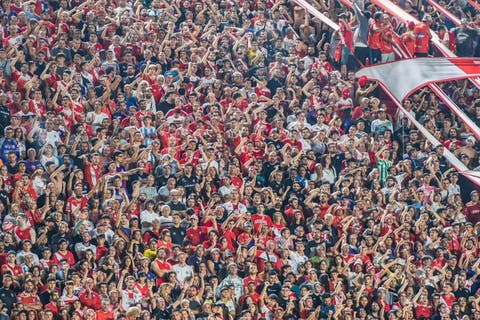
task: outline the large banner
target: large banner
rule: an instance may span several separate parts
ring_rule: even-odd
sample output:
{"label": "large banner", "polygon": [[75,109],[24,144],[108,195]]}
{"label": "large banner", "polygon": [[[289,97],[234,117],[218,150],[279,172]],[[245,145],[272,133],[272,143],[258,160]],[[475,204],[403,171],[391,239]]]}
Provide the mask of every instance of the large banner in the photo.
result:
{"label": "large banner", "polygon": [[480,58],[417,58],[415,59],[407,59],[385,64],[376,65],[361,69],[357,73],[357,77],[365,76],[370,79],[374,79],[379,81],[386,85],[396,98],[401,101],[416,90],[431,83],[474,77],[480,76]]}
{"label": "large banner", "polygon": [[449,81],[457,79],[462,79],[480,76],[480,58],[418,58],[414,59],[408,59],[390,63],[371,66],[358,71],[356,75],[359,78],[364,76],[369,79],[379,81],[397,100],[402,101],[411,94],[421,87],[428,86],[465,124],[476,137],[480,141],[480,128],[435,84],[438,82]]}

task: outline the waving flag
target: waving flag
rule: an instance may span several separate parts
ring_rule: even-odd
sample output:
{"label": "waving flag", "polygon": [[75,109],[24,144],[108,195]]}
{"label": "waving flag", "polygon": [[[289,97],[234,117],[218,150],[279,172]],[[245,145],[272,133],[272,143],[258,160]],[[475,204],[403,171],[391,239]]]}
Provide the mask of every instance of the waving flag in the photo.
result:
{"label": "waving flag", "polygon": [[401,101],[412,93],[418,89],[431,83],[461,79],[480,76],[480,58],[418,58],[414,59],[408,59],[386,64],[376,65],[366,68],[364,68],[357,72],[357,77],[367,76],[367,78],[377,80],[383,83],[397,99]]}

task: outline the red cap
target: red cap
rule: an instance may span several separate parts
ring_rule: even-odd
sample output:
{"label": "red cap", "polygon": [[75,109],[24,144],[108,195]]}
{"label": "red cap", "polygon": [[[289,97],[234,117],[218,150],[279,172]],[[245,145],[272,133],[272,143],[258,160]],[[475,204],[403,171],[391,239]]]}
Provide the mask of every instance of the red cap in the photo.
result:
{"label": "red cap", "polygon": [[366,76],[361,76],[358,81],[359,86],[361,86],[362,87],[366,85],[368,80]]}

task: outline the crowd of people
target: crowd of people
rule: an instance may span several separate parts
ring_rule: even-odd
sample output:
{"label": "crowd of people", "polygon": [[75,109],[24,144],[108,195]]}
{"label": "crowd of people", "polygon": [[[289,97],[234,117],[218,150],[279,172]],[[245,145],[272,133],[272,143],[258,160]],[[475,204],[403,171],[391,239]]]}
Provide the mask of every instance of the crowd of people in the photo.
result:
{"label": "crowd of people", "polygon": [[[460,56],[478,56],[480,14],[465,1],[439,2],[463,20],[459,28],[424,1],[398,1],[402,8],[423,22],[403,24],[366,1],[354,0],[352,10],[336,0],[313,0],[309,3],[341,26],[338,33],[291,1],[140,0],[5,0],[1,2],[0,91],[0,320],[145,320],[448,319],[480,319],[480,200],[478,187],[456,171],[444,157],[445,149],[452,151],[470,170],[479,170],[478,142],[469,130],[429,89],[421,89],[403,102],[403,107],[442,143],[433,147],[401,112],[397,111],[376,83],[353,75],[360,66],[402,58],[393,49],[407,49],[412,57],[435,55],[428,32],[437,32],[441,40]],[[439,85],[480,126],[480,90],[467,81],[455,81]]]}

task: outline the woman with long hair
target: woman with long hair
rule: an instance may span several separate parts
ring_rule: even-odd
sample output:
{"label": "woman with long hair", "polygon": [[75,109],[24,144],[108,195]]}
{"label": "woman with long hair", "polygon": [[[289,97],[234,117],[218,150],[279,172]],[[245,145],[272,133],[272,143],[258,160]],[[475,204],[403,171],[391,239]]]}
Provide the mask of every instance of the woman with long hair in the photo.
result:
{"label": "woman with long hair", "polygon": [[14,131],[14,137],[17,142],[19,148],[20,156],[23,160],[24,159],[26,154],[26,147],[25,142],[26,140],[24,132],[22,128],[16,128]]}
{"label": "woman with long hair", "polygon": [[209,254],[209,258],[206,263],[207,263],[208,274],[211,276],[212,275],[218,275],[219,271],[224,267],[224,261],[223,261],[220,253],[220,249],[216,248],[212,250],[211,250]]}

